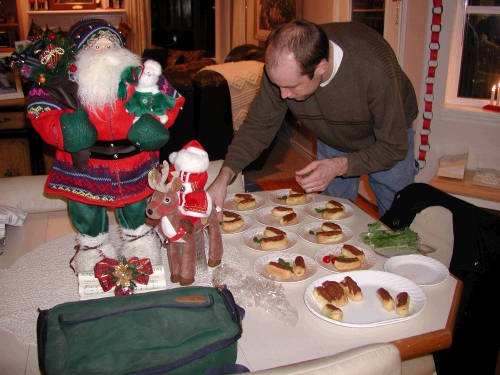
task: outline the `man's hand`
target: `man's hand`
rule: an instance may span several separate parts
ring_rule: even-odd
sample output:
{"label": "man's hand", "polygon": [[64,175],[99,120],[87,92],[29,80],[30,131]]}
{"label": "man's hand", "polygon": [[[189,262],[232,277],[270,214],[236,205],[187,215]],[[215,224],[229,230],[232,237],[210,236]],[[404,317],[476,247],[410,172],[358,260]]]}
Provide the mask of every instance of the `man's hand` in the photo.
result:
{"label": "man's hand", "polygon": [[209,187],[206,189],[211,197],[213,202],[214,208],[217,212],[219,222],[222,221],[222,212],[224,203],[227,193],[227,186],[234,176],[234,172],[227,167],[222,167],[218,175]]}
{"label": "man's hand", "polygon": [[295,172],[295,177],[298,184],[308,193],[315,192],[319,192],[325,190],[335,177],[341,176],[347,172],[347,167],[348,165],[346,157],[337,157],[335,158],[331,158],[313,161],[304,168]]}

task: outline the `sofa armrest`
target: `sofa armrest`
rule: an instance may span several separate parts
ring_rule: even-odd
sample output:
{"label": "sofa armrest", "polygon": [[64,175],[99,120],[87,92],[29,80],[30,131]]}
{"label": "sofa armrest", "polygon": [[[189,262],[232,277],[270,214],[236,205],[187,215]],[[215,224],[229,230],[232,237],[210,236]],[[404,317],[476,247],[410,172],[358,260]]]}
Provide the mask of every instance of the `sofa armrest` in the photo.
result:
{"label": "sofa armrest", "polygon": [[48,195],[44,193],[44,188],[47,177],[46,175],[39,175],[37,176],[23,176],[4,178],[0,179],[0,205],[18,208],[27,213],[50,212],[54,211],[67,210],[67,201],[64,197]]}
{"label": "sofa armrest", "polygon": [[262,375],[292,375],[303,374],[326,375],[334,374],[337,375],[401,375],[401,360],[399,352],[395,345],[388,343],[377,343],[362,346],[345,351],[331,356],[270,369],[253,372],[252,373]]}

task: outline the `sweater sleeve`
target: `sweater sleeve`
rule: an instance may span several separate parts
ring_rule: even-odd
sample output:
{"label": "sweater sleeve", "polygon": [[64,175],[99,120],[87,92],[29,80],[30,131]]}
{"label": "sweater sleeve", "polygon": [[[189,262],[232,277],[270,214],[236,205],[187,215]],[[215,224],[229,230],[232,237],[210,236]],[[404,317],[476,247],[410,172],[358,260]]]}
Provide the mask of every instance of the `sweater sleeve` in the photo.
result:
{"label": "sweater sleeve", "polygon": [[223,165],[228,167],[235,173],[239,173],[249,164],[257,158],[264,149],[270,145],[278,131],[283,121],[288,107],[285,101],[281,99],[279,91],[277,87],[271,84],[266,74],[264,74],[261,81],[260,89],[253,101],[247,117],[240,129],[234,132],[234,137],[228,149]]}
{"label": "sweater sleeve", "polygon": [[401,81],[396,78],[397,72],[386,70],[375,75],[380,78],[372,80],[368,88],[367,97],[368,107],[372,117],[375,142],[368,147],[359,150],[348,155],[348,170],[344,177],[357,176],[368,173],[391,169],[398,162],[405,159],[408,153],[408,131],[417,115],[416,99],[411,85],[406,85],[405,76]]}

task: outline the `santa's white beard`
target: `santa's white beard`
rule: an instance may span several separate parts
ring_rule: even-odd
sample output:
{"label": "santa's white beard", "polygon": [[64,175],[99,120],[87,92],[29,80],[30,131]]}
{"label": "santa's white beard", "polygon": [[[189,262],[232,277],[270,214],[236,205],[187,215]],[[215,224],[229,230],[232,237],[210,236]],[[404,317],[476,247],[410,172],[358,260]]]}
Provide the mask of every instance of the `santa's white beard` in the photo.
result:
{"label": "santa's white beard", "polygon": [[96,52],[92,49],[79,51],[76,56],[75,64],[78,69],[73,74],[73,78],[79,87],[78,92],[80,100],[85,107],[95,110],[98,110],[104,106],[109,105],[113,107],[117,99],[117,92],[121,74],[124,69],[129,66],[137,66],[141,65],[141,58],[124,48],[115,48],[101,52]]}

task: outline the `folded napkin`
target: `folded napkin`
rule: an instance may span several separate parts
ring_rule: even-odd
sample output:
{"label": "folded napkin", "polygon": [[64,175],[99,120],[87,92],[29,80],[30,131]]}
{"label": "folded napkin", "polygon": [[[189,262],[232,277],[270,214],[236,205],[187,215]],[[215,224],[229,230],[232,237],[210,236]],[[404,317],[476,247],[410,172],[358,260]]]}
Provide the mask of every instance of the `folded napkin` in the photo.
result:
{"label": "folded napkin", "polygon": [[0,205],[0,238],[5,238],[5,225],[22,226],[27,216],[27,213],[19,209],[7,206]]}

